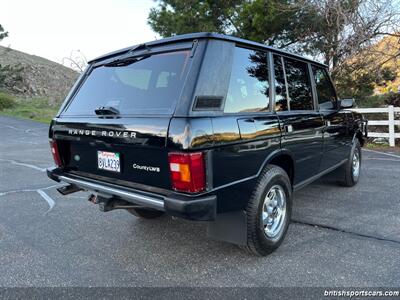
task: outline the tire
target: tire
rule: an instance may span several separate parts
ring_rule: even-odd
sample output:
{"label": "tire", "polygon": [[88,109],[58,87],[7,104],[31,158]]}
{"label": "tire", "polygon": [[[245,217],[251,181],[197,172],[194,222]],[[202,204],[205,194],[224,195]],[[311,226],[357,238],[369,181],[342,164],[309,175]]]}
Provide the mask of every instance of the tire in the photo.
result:
{"label": "tire", "polygon": [[[259,256],[265,256],[271,253],[280,246],[286,234],[290,222],[292,207],[292,189],[290,180],[286,172],[280,167],[273,165],[267,165],[261,174],[259,179],[246,207],[247,223],[247,245],[241,247],[251,254]],[[277,226],[275,231],[272,230],[275,224]],[[263,225],[267,223],[270,225]],[[275,199],[273,196],[275,193]]]}
{"label": "tire", "polygon": [[353,143],[349,158],[347,162],[342,167],[342,179],[339,181],[340,185],[347,187],[351,187],[356,185],[358,183],[360,175],[361,167],[361,148],[360,143],[358,139],[355,139]]}
{"label": "tire", "polygon": [[139,217],[145,219],[152,219],[157,218],[163,215],[164,213],[164,212],[152,209],[140,208],[131,208],[126,210],[137,217]]}

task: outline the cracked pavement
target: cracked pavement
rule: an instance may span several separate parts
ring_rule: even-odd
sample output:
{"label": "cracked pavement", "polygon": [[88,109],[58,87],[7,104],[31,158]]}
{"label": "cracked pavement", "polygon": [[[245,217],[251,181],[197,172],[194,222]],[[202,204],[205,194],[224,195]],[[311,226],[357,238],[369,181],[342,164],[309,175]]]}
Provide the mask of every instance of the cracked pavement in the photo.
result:
{"label": "cracked pavement", "polygon": [[[285,286],[400,287],[400,157],[364,151],[361,179],[357,187],[347,188],[337,186],[328,176],[301,190],[294,195],[293,219],[287,237],[279,249],[270,256],[261,258],[249,256],[233,245],[206,238],[206,224],[199,222],[191,222],[166,216],[155,220],[141,220],[124,211],[100,212],[97,207],[86,201],[87,194],[82,192],[63,197],[54,188],[58,185],[47,178],[44,169],[52,164],[47,135],[48,125],[0,116],[0,287],[53,286],[72,286],[76,287],[99,286],[104,287],[121,286],[261,286],[280,287]],[[44,198],[41,191],[50,198]]]}

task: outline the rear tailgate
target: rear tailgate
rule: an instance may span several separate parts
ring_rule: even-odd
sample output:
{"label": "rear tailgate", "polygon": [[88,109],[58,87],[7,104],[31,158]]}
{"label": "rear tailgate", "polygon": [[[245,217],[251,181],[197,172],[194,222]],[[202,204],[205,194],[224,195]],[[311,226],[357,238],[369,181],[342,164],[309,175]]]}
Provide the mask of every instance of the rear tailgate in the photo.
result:
{"label": "rear tailgate", "polygon": [[78,120],[72,118],[55,121],[52,127],[51,135],[57,142],[62,162],[66,172],[108,182],[130,186],[130,182],[167,189],[171,187],[168,168],[168,154],[166,150],[166,143],[167,133],[170,117],[143,117],[140,118],[112,119],[87,121],[82,124],[82,119]]}
{"label": "rear tailgate", "polygon": [[130,53],[92,64],[85,73],[83,82],[76,90],[71,99],[67,101],[62,111],[51,127],[50,135],[57,143],[65,171],[91,178],[122,185],[136,186],[141,183],[145,187],[171,188],[168,166],[168,154],[166,150],[166,143],[169,123],[184,86],[189,67],[190,52],[188,49],[157,52],[148,49],[145,54]]}

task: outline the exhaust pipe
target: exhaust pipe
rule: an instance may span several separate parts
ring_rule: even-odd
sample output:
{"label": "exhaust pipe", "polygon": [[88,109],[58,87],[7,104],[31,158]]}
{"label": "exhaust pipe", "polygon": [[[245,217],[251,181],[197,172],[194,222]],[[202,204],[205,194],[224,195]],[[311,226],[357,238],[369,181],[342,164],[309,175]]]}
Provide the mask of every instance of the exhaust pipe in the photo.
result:
{"label": "exhaust pipe", "polygon": [[88,201],[94,204],[98,204],[99,203],[97,197],[97,195],[91,194],[90,196],[89,194]]}

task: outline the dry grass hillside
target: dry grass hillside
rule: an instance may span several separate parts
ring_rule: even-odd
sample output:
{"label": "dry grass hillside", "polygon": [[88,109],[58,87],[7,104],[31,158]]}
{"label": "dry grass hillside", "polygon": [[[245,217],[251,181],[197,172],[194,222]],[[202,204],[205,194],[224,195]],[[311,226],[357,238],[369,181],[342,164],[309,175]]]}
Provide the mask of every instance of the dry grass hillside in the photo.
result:
{"label": "dry grass hillside", "polygon": [[377,64],[380,64],[384,67],[388,68],[393,71],[396,78],[394,80],[386,82],[383,86],[375,86],[375,93],[381,94],[391,92],[397,92],[400,86],[400,38],[393,36],[388,36],[380,41],[373,47],[374,51],[372,52],[373,58]]}
{"label": "dry grass hillside", "polygon": [[[359,54],[349,59],[346,63],[349,66],[355,66],[352,76],[356,78],[360,78],[362,77],[359,75],[368,74],[375,76],[376,83],[374,86],[374,94],[385,94],[391,92],[397,92],[400,85],[400,38],[396,36],[387,36],[369,47]],[[390,76],[385,77],[384,71],[390,71]]]}
{"label": "dry grass hillside", "polygon": [[7,91],[20,97],[31,98],[48,98],[51,105],[52,104],[60,103],[65,97],[75,81],[79,74],[75,71],[55,62],[33,55],[32,55],[8,48],[0,46],[0,65],[7,65],[16,66],[21,69],[20,76],[20,80],[6,87]]}

